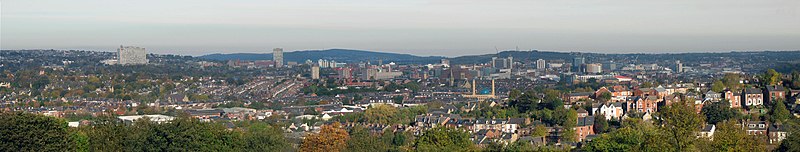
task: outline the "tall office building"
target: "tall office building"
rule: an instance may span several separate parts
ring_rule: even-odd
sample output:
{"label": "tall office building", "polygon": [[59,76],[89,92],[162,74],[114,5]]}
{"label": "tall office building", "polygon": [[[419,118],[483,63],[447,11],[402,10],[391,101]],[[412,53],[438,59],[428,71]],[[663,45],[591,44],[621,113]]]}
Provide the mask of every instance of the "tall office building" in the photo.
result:
{"label": "tall office building", "polygon": [[273,51],[273,59],[275,63],[275,67],[278,68],[283,67],[284,63],[283,53],[283,49],[281,48],[274,48]]}
{"label": "tall office building", "polygon": [[677,60],[675,63],[675,71],[678,73],[682,73],[683,71],[683,66],[680,60]]}
{"label": "tall office building", "polygon": [[508,69],[513,69],[513,63],[514,65],[513,59],[512,55],[511,57],[510,55],[508,58]]}
{"label": "tall office building", "polygon": [[536,66],[538,70],[545,70],[546,68],[546,61],[543,59],[538,59],[536,62]]}
{"label": "tall office building", "polygon": [[572,68],[574,72],[584,72],[583,67],[585,63],[585,58],[581,57],[577,57],[573,59]]}
{"label": "tall office building", "polygon": [[311,67],[313,68],[311,69],[312,73],[311,75],[314,80],[320,79],[320,67],[315,65]]}
{"label": "tall office building", "polygon": [[146,52],[145,48],[138,47],[132,46],[120,46],[117,53],[118,53],[118,64],[124,65],[141,64],[147,64],[148,62],[147,58],[146,57]]}

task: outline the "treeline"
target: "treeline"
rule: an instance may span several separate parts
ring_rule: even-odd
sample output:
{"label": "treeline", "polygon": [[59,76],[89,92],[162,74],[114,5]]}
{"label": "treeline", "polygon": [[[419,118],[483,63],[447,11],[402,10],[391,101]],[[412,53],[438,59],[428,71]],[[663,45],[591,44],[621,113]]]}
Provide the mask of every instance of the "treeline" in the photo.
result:
{"label": "treeline", "polygon": [[290,150],[291,146],[286,140],[278,127],[259,122],[241,122],[238,129],[227,129],[222,123],[204,122],[186,117],[179,117],[168,123],[157,123],[143,119],[132,124],[127,124],[112,117],[101,118],[92,125],[78,128],[69,128],[65,121],[57,118],[28,113],[12,112],[0,113],[0,151],[281,151]]}

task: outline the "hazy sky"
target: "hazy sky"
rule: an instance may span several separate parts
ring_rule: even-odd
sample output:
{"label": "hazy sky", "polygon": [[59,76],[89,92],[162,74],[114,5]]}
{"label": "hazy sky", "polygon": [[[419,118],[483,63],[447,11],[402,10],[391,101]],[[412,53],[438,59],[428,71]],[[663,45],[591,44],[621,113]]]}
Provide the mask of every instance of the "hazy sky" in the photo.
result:
{"label": "hazy sky", "polygon": [[148,52],[193,55],[239,52],[271,52],[271,48],[280,47],[290,50],[348,48],[427,55],[455,56],[459,55],[493,53],[496,47],[502,50],[512,49],[516,46],[523,50],[533,49],[546,50],[613,53],[642,52],[696,52],[746,50],[800,50],[800,0],[669,0],[661,1],[639,0],[361,0],[290,0],[282,1],[260,0],[41,0],[0,0],[0,49],[31,49],[35,48],[113,50],[120,45],[133,45],[147,48]]}

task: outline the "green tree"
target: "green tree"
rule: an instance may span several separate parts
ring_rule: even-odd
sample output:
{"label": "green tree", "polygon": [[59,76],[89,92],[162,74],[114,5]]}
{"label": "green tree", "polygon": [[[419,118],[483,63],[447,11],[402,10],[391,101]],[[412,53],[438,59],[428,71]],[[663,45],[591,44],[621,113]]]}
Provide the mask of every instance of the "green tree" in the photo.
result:
{"label": "green tree", "polygon": [[705,117],[708,123],[713,124],[717,124],[715,123],[735,118],[738,114],[738,112],[730,108],[730,104],[727,100],[723,100],[725,101],[716,102],[706,105],[702,108],[701,112]]}
{"label": "green tree", "polygon": [[680,101],[666,107],[656,114],[660,118],[659,121],[660,130],[666,134],[667,143],[673,146],[674,150],[679,151],[691,151],[695,150],[694,141],[696,140],[695,133],[699,131],[701,126],[704,122],[702,117],[695,112],[694,104],[689,103],[686,101]]}
{"label": "green tree", "polygon": [[787,129],[788,129],[789,133],[787,136],[778,147],[776,151],[786,152],[787,151],[800,151],[800,123],[798,123],[799,119],[792,119],[785,124]]}
{"label": "green tree", "polygon": [[783,100],[774,100],[771,112],[770,113],[770,120],[771,118],[773,122],[784,122],[790,118],[791,117],[791,113],[787,110],[786,106]]}
{"label": "green tree", "polygon": [[362,152],[384,151],[388,151],[388,146],[383,141],[374,139],[379,138],[371,135],[369,130],[361,126],[357,126],[352,128],[349,134],[351,139],[347,141],[347,151]]}
{"label": "green tree", "polygon": [[714,92],[718,93],[724,90],[726,86],[725,85],[721,80],[715,80],[712,85],[711,91],[712,90]]}
{"label": "green tree", "polygon": [[244,147],[245,151],[262,151],[266,150],[279,151],[283,151],[290,146],[285,139],[280,129],[276,127],[271,126],[265,123],[258,122],[249,126],[244,133],[244,140],[241,142],[245,142]]}
{"label": "green tree", "polygon": [[590,142],[583,146],[581,150],[586,151],[653,151],[651,152],[660,151],[669,151],[670,149],[669,145],[663,141],[665,135],[657,130],[652,124],[641,121],[641,119],[626,119],[625,126],[610,133],[602,134]]}
{"label": "green tree", "polygon": [[28,113],[18,112],[2,112],[0,115],[0,151],[74,151],[70,135],[67,130],[67,123],[63,120],[52,117]]}
{"label": "green tree", "polygon": [[778,85],[781,80],[782,75],[775,70],[773,69],[767,69],[769,70],[765,71],[764,75],[762,75],[762,83],[764,83],[766,85]]}
{"label": "green tree", "polygon": [[741,89],[742,85],[740,82],[741,80],[741,76],[737,74],[729,73],[723,76],[722,80],[724,84],[728,89],[736,91]]}
{"label": "green tree", "polygon": [[564,119],[562,125],[564,127],[564,131],[562,135],[562,140],[567,141],[576,141],[576,132],[574,129],[577,125],[577,112],[573,109],[569,109],[566,114],[562,119]]}
{"label": "green tree", "polygon": [[470,151],[475,149],[473,142],[469,138],[469,133],[459,129],[454,128],[440,127],[427,130],[421,136],[416,139],[415,143],[416,151]]}
{"label": "green tree", "polygon": [[536,125],[533,130],[531,134],[531,136],[535,137],[539,137],[547,135],[548,131],[544,125],[538,124],[540,125]]}
{"label": "green tree", "polygon": [[766,148],[764,140],[758,140],[756,136],[751,136],[747,135],[745,131],[738,127],[735,121],[727,121],[723,122],[717,123],[716,128],[717,128],[713,136],[713,140],[711,141],[709,146],[705,146],[706,148],[699,150],[708,151],[762,151]]}
{"label": "green tree", "polygon": [[515,100],[520,99],[518,98],[522,96],[522,92],[520,90],[516,89],[511,89],[513,90],[509,91],[509,100]]}
{"label": "green tree", "polygon": [[601,114],[596,114],[594,118],[594,132],[597,134],[601,134],[607,132],[608,128],[609,128],[609,124],[605,117],[605,115]]}
{"label": "green tree", "polygon": [[397,108],[388,105],[380,104],[371,107],[364,112],[364,117],[366,121],[370,123],[389,124],[394,124],[398,122],[397,114],[398,112]]}
{"label": "green tree", "polygon": [[602,92],[598,98],[599,100],[603,102],[610,101],[610,100],[612,96],[613,95],[609,92],[603,92],[603,94]]}

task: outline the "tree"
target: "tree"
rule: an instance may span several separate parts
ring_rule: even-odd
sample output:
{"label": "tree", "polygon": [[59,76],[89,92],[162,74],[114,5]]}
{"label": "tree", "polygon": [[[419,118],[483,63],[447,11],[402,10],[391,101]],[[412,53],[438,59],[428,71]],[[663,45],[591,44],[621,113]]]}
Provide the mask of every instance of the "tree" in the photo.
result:
{"label": "tree", "polygon": [[667,144],[663,141],[664,137],[662,133],[657,130],[652,124],[641,121],[641,119],[626,119],[625,126],[617,130],[610,133],[602,134],[585,145],[581,150],[586,151],[668,151],[670,150]]}
{"label": "tree", "polygon": [[522,96],[522,92],[521,91],[516,89],[511,89],[513,90],[509,91],[509,100],[515,100],[520,99],[518,98]]}
{"label": "tree", "polygon": [[764,83],[766,85],[778,85],[781,80],[781,74],[776,71],[777,70],[771,69],[767,69],[769,70],[765,71],[764,75],[762,75],[762,83]]}
{"label": "tree", "polygon": [[766,148],[763,140],[758,140],[756,136],[751,136],[747,135],[745,131],[738,127],[735,121],[727,121],[721,122],[716,124],[716,131],[713,136],[713,140],[709,143],[711,144],[700,150],[703,151],[761,151]]}
{"label": "tree", "polygon": [[[563,119],[562,126],[564,127],[564,131],[562,135],[562,140],[567,141],[576,141],[576,132],[574,129],[577,125],[577,112],[573,109],[569,109],[566,113],[561,119]],[[557,113],[559,113],[558,111],[557,109]]]}
{"label": "tree", "polygon": [[548,132],[548,131],[545,127],[544,125],[538,124],[540,125],[536,125],[533,130],[531,134],[531,136],[536,137],[546,136]]}
{"label": "tree", "polygon": [[778,147],[775,151],[780,151],[784,152],[789,151],[800,151],[800,125],[798,122],[799,119],[792,119],[785,124],[787,129],[788,129],[789,133],[787,136]]}
{"label": "tree", "polygon": [[714,92],[718,93],[724,90],[726,86],[725,85],[721,80],[715,80],[712,85],[711,91],[712,90]]}
{"label": "tree", "polygon": [[416,82],[410,82],[403,85],[406,88],[415,92],[417,92],[422,88],[418,85],[420,84]]}
{"label": "tree", "polygon": [[351,138],[347,142],[347,151],[361,151],[365,152],[380,151],[388,151],[388,146],[383,141],[374,139],[379,138],[371,135],[369,131],[365,128],[361,126],[356,126],[352,128],[349,134]]}
{"label": "tree", "polygon": [[403,104],[404,98],[404,96],[394,96],[392,99],[395,104]]}
{"label": "tree", "polygon": [[284,151],[284,149],[288,148],[289,146],[288,142],[285,139],[282,132],[279,128],[268,125],[265,123],[256,123],[249,126],[246,131],[244,135],[244,143],[245,141],[244,149],[248,150],[259,151],[265,150]]}
{"label": "tree", "polygon": [[770,113],[770,120],[771,118],[773,122],[784,122],[791,117],[791,113],[787,110],[786,106],[783,100],[773,100],[776,101],[772,103],[775,104],[771,107],[773,107]]}
{"label": "tree", "polygon": [[594,131],[596,134],[600,134],[604,133],[608,130],[609,126],[609,124],[605,117],[605,115],[601,114],[596,114],[594,118]]}
{"label": "tree", "polygon": [[740,82],[741,80],[741,76],[737,74],[729,73],[728,73],[723,76],[722,80],[724,84],[728,89],[733,90],[740,90],[740,89],[742,85]]}
{"label": "tree", "polygon": [[372,107],[368,109],[364,112],[364,117],[366,121],[370,123],[389,124],[394,124],[398,122],[398,120],[397,116],[398,110],[394,107],[387,105],[383,104],[379,104]]}
{"label": "tree", "polygon": [[334,123],[330,125],[323,125],[321,129],[320,133],[308,135],[302,142],[300,147],[300,151],[311,152],[327,151],[336,152],[342,151],[346,148],[347,144],[347,140],[349,140],[349,136],[347,132],[343,129],[339,123]]}
{"label": "tree", "polygon": [[719,122],[731,119],[736,117],[738,112],[730,108],[730,103],[727,101],[719,101],[721,102],[716,102],[706,105],[702,108],[701,112],[705,117],[708,123],[713,124],[717,124],[715,123]]}
{"label": "tree", "polygon": [[680,101],[666,107],[659,112],[657,116],[659,121],[660,130],[666,134],[667,143],[673,146],[674,150],[679,151],[692,151],[694,148],[694,141],[696,140],[695,133],[698,132],[703,122],[703,117],[696,113],[695,110],[694,105],[685,101]]}
{"label": "tree", "polygon": [[609,92],[603,92],[603,94],[602,92],[598,98],[600,100],[604,102],[609,101],[610,101],[610,100],[612,96],[613,95]]}
{"label": "tree", "polygon": [[67,123],[60,119],[46,116],[20,112],[2,112],[0,115],[0,151],[74,151],[70,135],[67,130]]}
{"label": "tree", "polygon": [[422,136],[418,137],[415,142],[416,151],[467,151],[474,150],[475,148],[472,141],[469,139],[470,135],[466,132],[462,130],[454,128],[442,127],[439,127],[431,129],[425,131]]}

